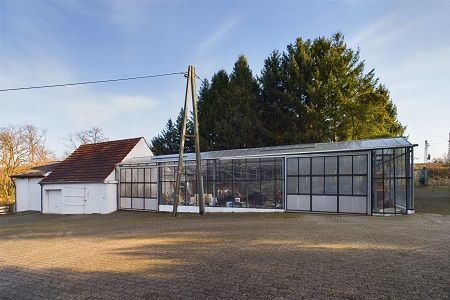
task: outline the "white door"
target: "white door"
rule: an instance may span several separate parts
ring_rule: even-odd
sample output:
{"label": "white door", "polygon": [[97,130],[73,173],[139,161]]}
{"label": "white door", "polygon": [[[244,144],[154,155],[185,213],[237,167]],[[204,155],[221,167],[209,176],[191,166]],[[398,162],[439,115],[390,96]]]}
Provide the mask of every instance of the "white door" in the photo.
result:
{"label": "white door", "polygon": [[48,195],[48,213],[54,213],[58,214],[62,213],[62,191],[60,190],[49,190],[47,191]]}

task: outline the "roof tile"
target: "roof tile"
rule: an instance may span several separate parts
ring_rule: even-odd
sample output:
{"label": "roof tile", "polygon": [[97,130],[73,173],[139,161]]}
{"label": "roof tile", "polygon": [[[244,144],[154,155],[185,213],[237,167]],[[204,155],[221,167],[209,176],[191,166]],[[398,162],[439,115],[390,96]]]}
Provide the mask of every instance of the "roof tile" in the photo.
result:
{"label": "roof tile", "polygon": [[79,182],[103,182],[114,169],[116,164],[122,161],[130,151],[131,151],[142,138],[129,139],[82,145],[78,148],[68,157],[63,161],[45,178],[40,183]]}

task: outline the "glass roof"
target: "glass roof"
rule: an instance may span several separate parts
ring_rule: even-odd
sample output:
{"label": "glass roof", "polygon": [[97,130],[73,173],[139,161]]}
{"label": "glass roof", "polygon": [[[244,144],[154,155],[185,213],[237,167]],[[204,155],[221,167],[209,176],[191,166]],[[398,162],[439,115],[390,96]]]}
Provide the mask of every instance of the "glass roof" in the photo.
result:
{"label": "glass roof", "polygon": [[[397,138],[386,138],[365,140],[323,143],[302,144],[267,147],[260,148],[238,149],[204,152],[201,153],[201,159],[213,159],[257,156],[257,157],[314,153],[335,152],[366,150],[389,148],[413,147],[418,145],[412,144],[403,137]],[[164,155],[158,156],[133,158],[125,161],[121,164],[138,164],[177,161],[178,154]],[[186,153],[183,160],[195,160],[195,153]]]}

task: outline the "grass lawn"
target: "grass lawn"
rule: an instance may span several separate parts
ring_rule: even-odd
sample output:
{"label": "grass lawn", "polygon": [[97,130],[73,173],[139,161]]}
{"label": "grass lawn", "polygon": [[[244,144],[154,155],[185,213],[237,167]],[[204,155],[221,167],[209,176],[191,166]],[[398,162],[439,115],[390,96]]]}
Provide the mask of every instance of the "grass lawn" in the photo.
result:
{"label": "grass lawn", "polygon": [[429,186],[425,187],[415,187],[415,213],[432,213],[446,215],[450,215],[450,186]]}

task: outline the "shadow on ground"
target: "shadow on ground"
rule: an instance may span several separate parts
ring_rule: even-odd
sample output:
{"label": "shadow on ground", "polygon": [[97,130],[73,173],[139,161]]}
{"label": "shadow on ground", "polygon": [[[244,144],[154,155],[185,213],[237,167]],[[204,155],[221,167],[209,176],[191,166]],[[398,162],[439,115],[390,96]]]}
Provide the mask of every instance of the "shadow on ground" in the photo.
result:
{"label": "shadow on ground", "polygon": [[10,221],[0,220],[0,298],[75,298],[79,299],[104,298],[277,298],[448,298],[450,277],[450,218],[446,216],[424,215],[392,217],[368,217],[327,215],[257,214],[210,214],[206,216],[182,215],[175,219],[166,214],[120,212],[104,216],[55,216],[35,215],[11,216]]}

